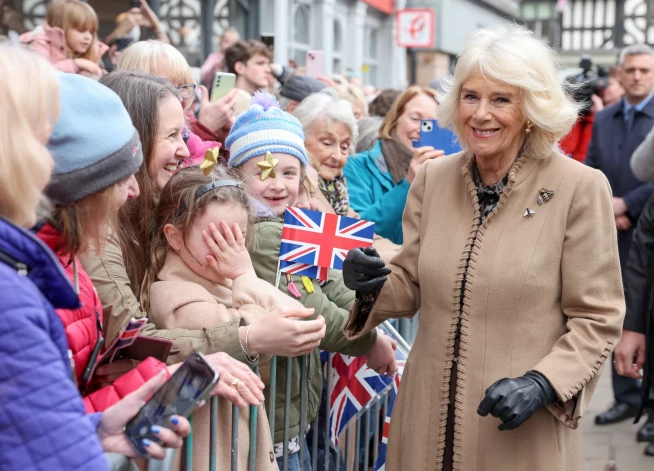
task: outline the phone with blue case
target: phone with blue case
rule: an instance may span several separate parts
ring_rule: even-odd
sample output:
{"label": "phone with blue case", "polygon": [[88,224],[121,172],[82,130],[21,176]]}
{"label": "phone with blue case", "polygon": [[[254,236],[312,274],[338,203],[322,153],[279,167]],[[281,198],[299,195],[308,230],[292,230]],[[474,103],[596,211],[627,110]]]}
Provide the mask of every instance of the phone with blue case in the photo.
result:
{"label": "phone with blue case", "polygon": [[417,141],[413,141],[413,147],[417,148],[425,146],[430,146],[438,150],[443,150],[447,156],[448,155],[460,152],[462,149],[455,134],[449,129],[439,127],[436,120],[422,120],[420,130],[420,140]]}

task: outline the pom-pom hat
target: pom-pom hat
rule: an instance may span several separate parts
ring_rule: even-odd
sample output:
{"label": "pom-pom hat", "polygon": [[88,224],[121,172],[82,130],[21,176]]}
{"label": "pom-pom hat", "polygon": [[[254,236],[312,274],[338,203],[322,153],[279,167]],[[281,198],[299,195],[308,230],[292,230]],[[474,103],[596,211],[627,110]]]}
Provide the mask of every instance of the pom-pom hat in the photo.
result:
{"label": "pom-pom hat", "polygon": [[288,154],[298,158],[305,168],[308,160],[304,144],[304,134],[299,120],[293,116],[281,110],[275,97],[267,92],[256,92],[251,101],[250,107],[242,114],[236,120],[225,143],[230,153],[228,167],[233,168],[240,166],[253,157],[262,156],[267,152]]}

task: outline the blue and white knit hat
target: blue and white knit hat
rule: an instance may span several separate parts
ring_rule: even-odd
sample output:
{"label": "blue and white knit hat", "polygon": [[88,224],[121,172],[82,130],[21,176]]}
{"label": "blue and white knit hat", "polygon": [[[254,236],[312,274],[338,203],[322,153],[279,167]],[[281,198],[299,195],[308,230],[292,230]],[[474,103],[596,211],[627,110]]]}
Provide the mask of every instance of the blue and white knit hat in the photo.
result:
{"label": "blue and white knit hat", "polygon": [[299,120],[288,113],[281,110],[275,97],[267,92],[259,91],[253,96],[250,107],[238,117],[231,129],[225,143],[230,155],[227,167],[234,168],[240,166],[253,157],[262,156],[267,152],[288,154],[297,157],[305,168],[308,160],[304,144],[304,134]]}

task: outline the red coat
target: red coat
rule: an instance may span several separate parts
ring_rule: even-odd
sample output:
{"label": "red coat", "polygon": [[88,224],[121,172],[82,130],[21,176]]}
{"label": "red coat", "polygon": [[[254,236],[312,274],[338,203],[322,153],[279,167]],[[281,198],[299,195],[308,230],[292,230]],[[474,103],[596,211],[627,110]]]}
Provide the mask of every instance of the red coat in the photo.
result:
{"label": "red coat", "polygon": [[560,143],[559,143],[563,153],[580,162],[584,161],[588,152],[588,148],[591,140],[594,117],[594,113],[580,118],[576,123],[568,135],[561,139]]}
{"label": "red coat", "polygon": [[[41,228],[37,235],[56,255],[70,281],[75,285],[75,264],[77,268],[77,278],[79,285],[79,297],[81,308],[73,310],[57,308],[56,312],[63,324],[67,339],[74,360],[76,379],[80,382],[92,351],[98,340],[100,318],[102,307],[100,300],[89,276],[80,263],[73,263],[68,255],[64,255],[59,249],[61,241],[61,233],[48,223]],[[101,389],[85,397],[84,401],[87,413],[94,412],[100,412],[119,401],[123,397],[138,388],[167,365],[151,357],[142,362],[133,370],[126,373],[111,385]]]}

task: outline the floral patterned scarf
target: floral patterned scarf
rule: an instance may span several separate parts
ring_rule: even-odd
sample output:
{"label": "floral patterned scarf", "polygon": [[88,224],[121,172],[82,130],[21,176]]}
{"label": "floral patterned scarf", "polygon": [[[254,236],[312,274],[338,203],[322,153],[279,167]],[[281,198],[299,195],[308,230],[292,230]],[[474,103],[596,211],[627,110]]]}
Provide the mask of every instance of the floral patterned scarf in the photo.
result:
{"label": "floral patterned scarf", "polygon": [[343,216],[347,215],[349,208],[349,198],[346,179],[343,174],[330,181],[328,181],[320,177],[319,180],[319,188],[334,210],[336,214]]}

